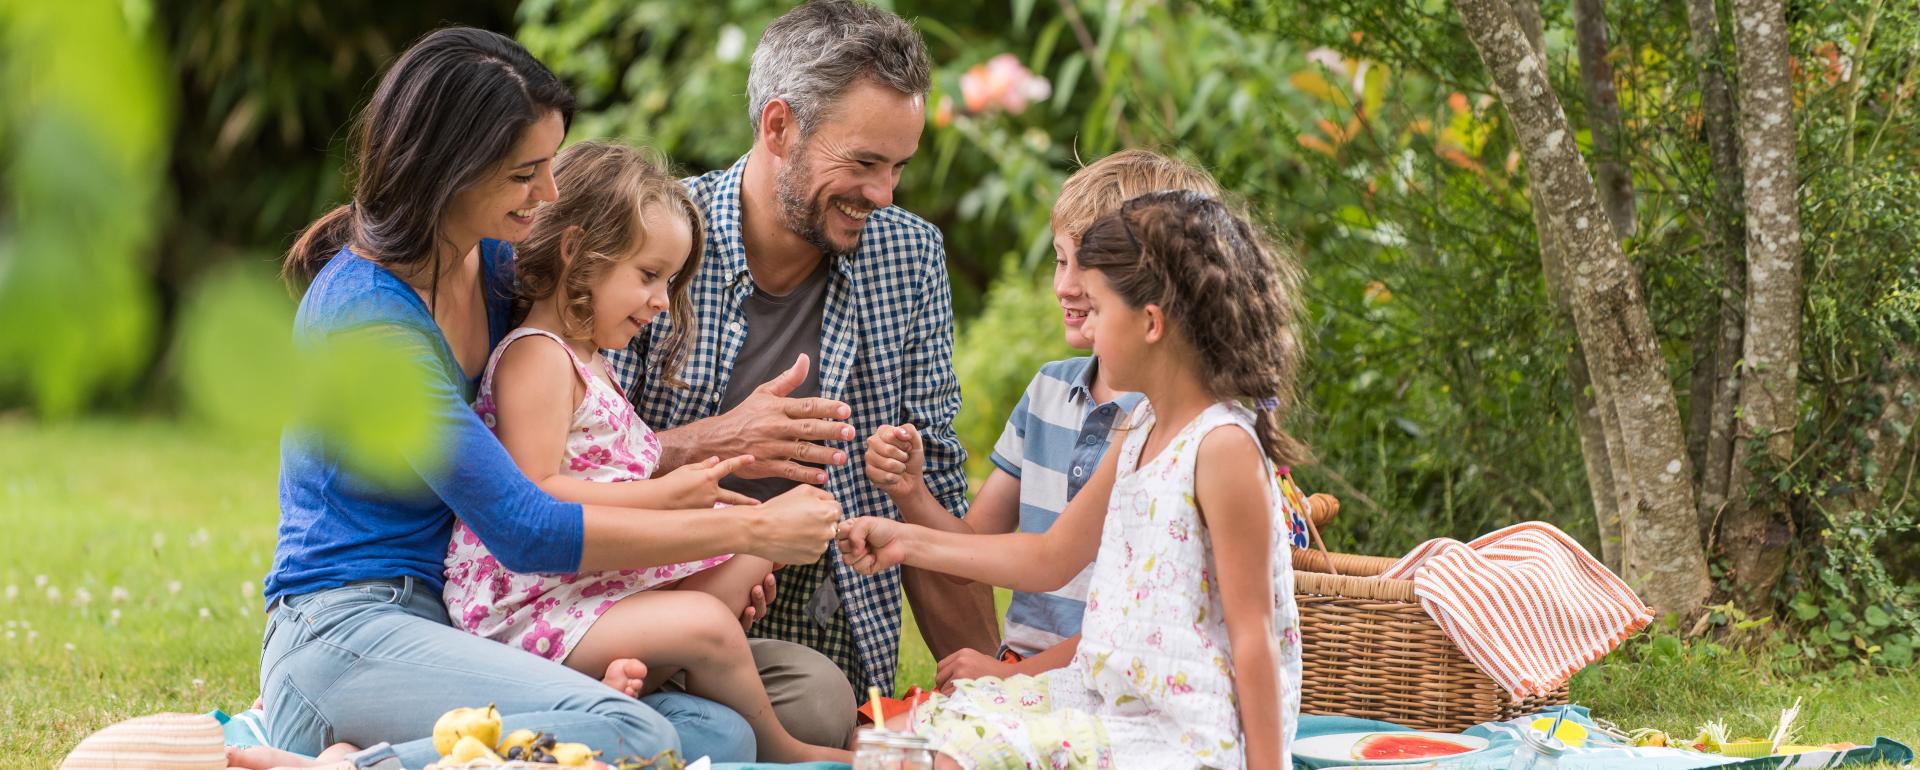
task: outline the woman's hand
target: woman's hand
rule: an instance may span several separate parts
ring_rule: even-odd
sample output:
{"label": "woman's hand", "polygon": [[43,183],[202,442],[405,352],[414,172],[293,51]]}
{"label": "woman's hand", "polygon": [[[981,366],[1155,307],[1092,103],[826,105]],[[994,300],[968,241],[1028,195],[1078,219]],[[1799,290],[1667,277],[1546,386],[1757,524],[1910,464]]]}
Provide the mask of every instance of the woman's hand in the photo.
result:
{"label": "woman's hand", "polygon": [[721,487],[720,481],[755,461],[752,455],[741,455],[723,461],[718,457],[710,457],[702,462],[684,465],[664,475],[640,483],[657,485],[662,501],[661,508],[686,509],[711,508],[718,502],[730,505],[752,505],[760,502],[752,498]]}
{"label": "woman's hand", "polygon": [[766,558],[778,564],[810,564],[816,561],[835,537],[841,516],[841,507],[829,492],[808,485],[801,485],[756,506],[758,516],[750,533],[754,541],[753,547],[746,552]]}
{"label": "woman's hand", "polygon": [[921,436],[911,423],[898,426],[883,426],[876,430],[866,442],[865,461],[867,478],[896,501],[910,495],[924,486],[924,446]]}
{"label": "woman's hand", "polygon": [[909,526],[894,520],[877,517],[859,517],[843,522],[839,529],[838,538],[842,559],[860,574],[870,575],[905,562],[906,546],[904,536]]}

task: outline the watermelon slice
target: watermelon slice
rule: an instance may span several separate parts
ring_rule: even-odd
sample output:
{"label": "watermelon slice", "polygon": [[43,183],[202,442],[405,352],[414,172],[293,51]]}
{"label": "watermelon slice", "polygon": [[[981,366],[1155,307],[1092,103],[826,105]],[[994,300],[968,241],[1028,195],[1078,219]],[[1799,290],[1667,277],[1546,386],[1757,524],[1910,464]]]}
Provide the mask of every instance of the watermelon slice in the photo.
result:
{"label": "watermelon slice", "polygon": [[1471,748],[1455,742],[1417,734],[1381,733],[1366,736],[1352,744],[1351,757],[1357,760],[1390,760],[1436,758],[1471,752]]}

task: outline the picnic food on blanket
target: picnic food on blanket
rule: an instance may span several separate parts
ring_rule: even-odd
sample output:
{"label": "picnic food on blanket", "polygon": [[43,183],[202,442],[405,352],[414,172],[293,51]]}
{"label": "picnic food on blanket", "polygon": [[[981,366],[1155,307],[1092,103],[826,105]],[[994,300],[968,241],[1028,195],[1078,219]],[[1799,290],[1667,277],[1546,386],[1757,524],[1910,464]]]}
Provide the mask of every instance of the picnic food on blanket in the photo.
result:
{"label": "picnic food on blanket", "polygon": [[1471,752],[1471,747],[1455,742],[1416,733],[1380,733],[1367,736],[1353,743],[1350,758],[1361,760],[1427,759]]}
{"label": "picnic food on blanket", "polygon": [[480,739],[472,735],[466,735],[459,738],[444,756],[448,759],[460,764],[469,764],[482,759],[497,761],[501,758],[493,749]]}
{"label": "picnic food on blanket", "polygon": [[457,708],[443,714],[435,723],[432,734],[435,750],[444,757],[450,755],[460,738],[470,736],[478,739],[485,746],[490,748],[499,742],[501,727],[499,712],[490,704],[483,708]]}
{"label": "picnic food on blanket", "polygon": [[1630,733],[1627,737],[1631,745],[1638,747],[1667,747],[1672,739],[1667,733],[1653,728],[1641,728]]}

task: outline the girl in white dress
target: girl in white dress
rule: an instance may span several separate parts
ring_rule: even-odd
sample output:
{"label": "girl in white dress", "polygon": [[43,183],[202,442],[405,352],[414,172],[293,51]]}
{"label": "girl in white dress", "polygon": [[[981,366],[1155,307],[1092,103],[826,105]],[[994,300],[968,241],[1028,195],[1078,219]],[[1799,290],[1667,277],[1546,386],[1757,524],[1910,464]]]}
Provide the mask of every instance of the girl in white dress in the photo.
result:
{"label": "girl in white dress", "polygon": [[[853,519],[843,526],[839,545],[844,559],[865,573],[904,564],[1027,591],[1053,590],[1094,562],[1081,644],[1070,666],[1040,676],[963,680],[900,723],[932,739],[944,766],[1003,768],[1287,768],[1300,698],[1300,641],[1286,529],[1289,503],[1275,486],[1273,468],[1298,462],[1305,450],[1279,427],[1296,377],[1298,272],[1245,221],[1216,200],[1188,191],[1143,195],[1096,222],[1083,237],[1079,258],[1092,307],[1085,327],[1116,388],[1147,394],[1117,444],[1054,526],[1042,534],[968,535],[938,531],[875,517]],[[908,435],[881,449],[888,469],[911,471],[917,454]]]}

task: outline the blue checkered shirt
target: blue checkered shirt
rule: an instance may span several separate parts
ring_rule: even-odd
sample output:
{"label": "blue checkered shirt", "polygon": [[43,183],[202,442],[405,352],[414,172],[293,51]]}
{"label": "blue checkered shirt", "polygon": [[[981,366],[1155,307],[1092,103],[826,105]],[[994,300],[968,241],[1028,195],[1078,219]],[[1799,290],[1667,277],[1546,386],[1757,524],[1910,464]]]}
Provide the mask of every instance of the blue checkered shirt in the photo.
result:
{"label": "blue checkered shirt", "polygon": [[[935,226],[898,207],[876,210],[867,220],[857,252],[835,260],[830,271],[821,328],[820,397],[847,402],[857,437],[854,442],[826,442],[848,453],[848,465],[830,469],[826,488],[842,505],[846,516],[900,516],[890,500],[865,478],[861,459],[865,440],[880,426],[910,422],[919,427],[925,439],[926,484],[943,506],[958,517],[966,511],[965,451],[951,427],[962,398],[952,365],[953,317],[943,238]],[[660,366],[658,351],[651,351],[651,336],[669,331],[670,320],[663,313],[625,349],[606,354],[613,376],[651,428],[666,430],[717,414],[733,365],[747,334],[743,303],[755,289],[747,264],[741,221],[740,186],[747,160],[745,155],[730,168],[683,180],[705,214],[705,256],[689,289],[699,327],[679,376],[688,386],[677,390],[646,374]],[[897,567],[869,577],[853,572],[832,548],[826,556],[866,683],[892,692],[898,656],[901,591]],[[806,643],[822,638],[804,611],[783,613],[775,606],[755,632]],[[790,589],[778,592],[777,604],[792,608],[807,598]]]}

